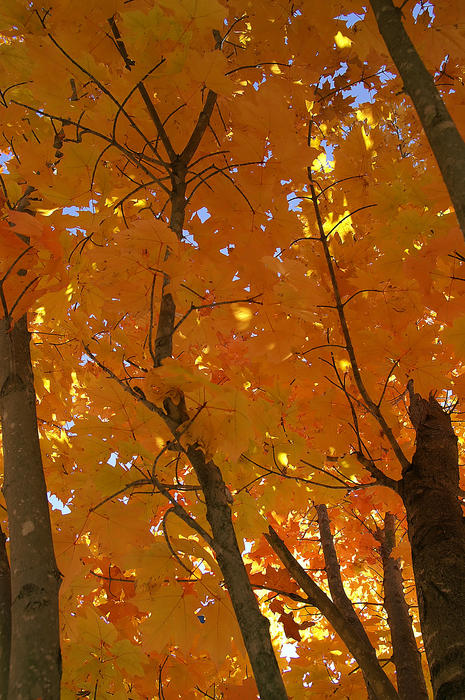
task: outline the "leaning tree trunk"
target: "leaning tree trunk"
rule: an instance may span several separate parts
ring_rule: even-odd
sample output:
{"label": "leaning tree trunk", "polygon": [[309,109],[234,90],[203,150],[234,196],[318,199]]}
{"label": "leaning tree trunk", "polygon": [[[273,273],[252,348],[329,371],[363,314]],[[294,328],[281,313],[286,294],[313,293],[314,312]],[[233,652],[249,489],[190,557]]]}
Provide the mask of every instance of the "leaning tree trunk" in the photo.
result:
{"label": "leaning tree trunk", "polygon": [[426,654],[430,670],[435,700],[463,700],[465,696],[465,524],[459,499],[459,479],[457,438],[453,430],[450,416],[432,396],[427,400],[414,393],[412,380],[408,385],[410,400],[409,416],[416,433],[416,450],[409,468],[405,470],[398,487],[407,512],[408,529],[419,608],[419,615]]}
{"label": "leaning tree trunk", "polygon": [[411,618],[404,594],[402,574],[399,561],[392,556],[392,551],[395,545],[395,518],[393,514],[387,512],[384,519],[384,528],[379,530],[374,534],[380,543],[380,551],[383,567],[384,597],[384,606],[387,613],[393,651],[393,659],[396,671],[399,697],[403,700],[428,700],[428,694],[422,668],[420,654],[418,650],[413,631]]}
{"label": "leaning tree trunk", "polygon": [[[328,512],[326,505],[317,505],[316,507],[320,536],[320,541],[322,546],[329,589],[332,599],[356,634],[363,638],[366,644],[371,646],[367,633],[352,604],[344,589],[339,562],[330,526],[330,522]],[[376,695],[370,682],[366,674],[363,673],[364,678],[367,689],[368,700],[376,700]]]}
{"label": "leaning tree trunk", "polygon": [[465,144],[435,85],[434,81],[417,52],[402,23],[402,11],[393,5],[392,0],[370,0],[381,35],[403,81],[405,90],[412,100],[440,169],[444,181],[452,201],[460,227],[465,239]]}
{"label": "leaning tree trunk", "polygon": [[271,526],[265,537],[290,575],[298,584],[307,596],[309,604],[315,607],[321,612],[339,636],[360,667],[376,698],[380,700],[400,700],[397,692],[390,680],[380,665],[373,647],[366,635],[361,635],[354,625],[350,622],[339,608],[315,582],[296,559]]}
{"label": "leaning tree trunk", "polygon": [[2,433],[4,465],[4,481],[3,490],[7,507],[9,526],[11,574],[11,654],[8,700],[54,700],[60,697],[61,660],[59,636],[58,594],[61,578],[55,562],[47,495],[37,428],[36,403],[30,353],[30,336],[27,326],[27,319],[25,315],[11,328],[6,318],[0,320],[0,414]]}
{"label": "leaning tree trunk", "polygon": [[202,451],[193,446],[188,448],[187,453],[203,491],[207,510],[206,515],[212,531],[215,554],[226,584],[250,660],[261,700],[286,700],[287,696],[270,638],[269,621],[262,615],[246,571],[238,545],[232,519],[232,515],[228,497],[228,491],[220,471],[213,461],[207,461]]}

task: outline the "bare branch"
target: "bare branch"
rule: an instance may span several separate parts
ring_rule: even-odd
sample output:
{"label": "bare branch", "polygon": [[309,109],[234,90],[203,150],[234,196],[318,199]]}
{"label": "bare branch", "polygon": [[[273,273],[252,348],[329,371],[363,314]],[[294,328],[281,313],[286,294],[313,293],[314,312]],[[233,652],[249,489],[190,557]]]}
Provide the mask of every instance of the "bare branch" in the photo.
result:
{"label": "bare branch", "polygon": [[142,479],[136,480],[127,484],[120,489],[105,498],[96,505],[90,508],[88,512],[94,512],[103,505],[108,502],[128,491],[129,489],[138,487],[143,486],[151,485],[152,481],[148,478],[146,479]]}
{"label": "bare branch", "polygon": [[219,302],[213,302],[209,304],[197,305],[192,305],[173,328],[173,334],[193,311],[209,308],[214,308],[220,306],[229,305],[235,303],[248,303],[253,304],[262,305],[262,302],[256,300],[261,294],[261,293],[254,296],[245,299],[241,299],[231,300]]}
{"label": "bare branch", "polygon": [[162,494],[171,502],[172,506],[171,510],[191,528],[197,532],[207,543],[211,547],[213,551],[217,550],[218,545],[215,545],[212,537],[193,517],[189,515],[183,507],[174,498],[153,473],[152,478],[153,482]]}
{"label": "bare branch", "polygon": [[216,101],[217,97],[216,93],[209,89],[204,106],[198,117],[197,122],[192,132],[188,142],[179,157],[179,160],[186,165],[190,162],[198,147],[209,123]]}
{"label": "bare branch", "polygon": [[307,170],[309,179],[311,193],[321,241],[323,247],[334,296],[340,324],[351,363],[352,371],[356,385],[368,411],[372,414],[380,426],[389,442],[404,472],[410,464],[382,413],[379,406],[373,401],[366,388],[359,368],[341,297],[333,263],[327,240],[329,234],[325,234],[317,197],[314,186],[312,173],[310,166]]}
{"label": "bare branch", "polygon": [[356,452],[355,455],[360,464],[375,478],[377,483],[381,485],[386,486],[398,493],[399,492],[398,485],[398,481],[395,480],[389,477],[382,471],[377,468],[373,460],[368,458],[361,452]]}
{"label": "bare branch", "polygon": [[160,416],[167,425],[169,427],[174,430],[177,426],[176,425],[163,410],[147,399],[141,390],[137,391],[138,387],[134,388],[114,374],[114,372],[100,361],[90,349],[87,344],[83,344],[86,353],[97,366],[104,371],[107,376],[114,380],[122,389],[130,394],[138,401],[148,408],[152,412]]}

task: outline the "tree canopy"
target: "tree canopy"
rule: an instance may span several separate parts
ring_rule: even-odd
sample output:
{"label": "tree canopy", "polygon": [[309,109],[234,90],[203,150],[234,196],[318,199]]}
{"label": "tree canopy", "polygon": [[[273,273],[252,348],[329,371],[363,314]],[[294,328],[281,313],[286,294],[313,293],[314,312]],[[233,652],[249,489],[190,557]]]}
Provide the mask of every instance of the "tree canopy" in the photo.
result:
{"label": "tree canopy", "polygon": [[[0,8],[0,103],[2,167],[0,196],[1,410],[5,470],[1,522],[7,545],[0,550],[0,678],[9,698],[59,698],[58,639],[41,639],[49,603],[60,592],[60,619],[47,632],[61,639],[63,698],[333,698],[461,698],[465,690],[465,545],[458,457],[463,441],[461,403],[465,394],[464,152],[462,137],[465,91],[463,6],[459,0],[406,2],[396,9],[391,1],[111,0],[88,2],[4,0]],[[30,634],[17,610],[37,580]],[[46,643],[47,670],[27,687],[22,662],[37,667]],[[12,633],[8,621],[10,567]]]}

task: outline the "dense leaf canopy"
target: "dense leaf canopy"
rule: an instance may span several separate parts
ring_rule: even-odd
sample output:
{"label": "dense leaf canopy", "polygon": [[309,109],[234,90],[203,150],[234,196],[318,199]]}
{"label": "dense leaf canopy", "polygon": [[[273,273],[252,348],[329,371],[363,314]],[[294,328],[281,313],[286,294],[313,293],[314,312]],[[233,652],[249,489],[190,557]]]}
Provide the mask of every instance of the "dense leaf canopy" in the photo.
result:
{"label": "dense leaf canopy", "polygon": [[[419,120],[381,36],[372,9],[354,0],[298,1],[230,0],[106,0],[91,2],[5,0],[0,9],[0,84],[3,164],[0,239],[2,315],[15,321],[29,312],[39,429],[57,561],[63,577],[60,594],[64,698],[256,698],[257,690],[213,534],[194,452],[221,472],[237,541],[261,610],[271,623],[270,633],[289,698],[366,697],[364,678],[349,650],[280,561],[265,535],[271,526],[317,584],[327,591],[327,573],[316,506],[326,505],[345,587],[383,666],[393,655],[384,601],[380,538],[387,512],[396,517],[394,556],[402,562],[406,598],[419,646],[423,652],[404,507],[395,487],[415,452],[415,431],[408,415],[408,380],[421,397],[433,392],[443,410],[454,410],[453,423],[461,445],[460,401],[464,395],[464,305],[463,240],[451,202]],[[463,6],[458,2],[404,2],[402,21],[457,125],[462,126],[465,103]],[[395,665],[386,663],[384,671],[395,684]]]}

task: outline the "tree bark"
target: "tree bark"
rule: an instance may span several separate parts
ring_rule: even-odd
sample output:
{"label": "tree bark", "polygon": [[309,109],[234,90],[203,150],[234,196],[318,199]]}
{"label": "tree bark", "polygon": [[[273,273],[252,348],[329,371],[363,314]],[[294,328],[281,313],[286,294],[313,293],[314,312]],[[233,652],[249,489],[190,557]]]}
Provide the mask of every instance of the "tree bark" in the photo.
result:
{"label": "tree bark", "polygon": [[[329,589],[333,601],[345,618],[347,622],[353,629],[355,634],[358,634],[368,645],[372,646],[367,634],[351,602],[344,589],[339,563],[330,526],[330,521],[326,505],[317,505],[316,508],[320,534],[320,541],[322,546]],[[376,696],[367,676],[363,673],[369,700],[376,700]]]}
{"label": "tree bark", "polygon": [[396,669],[399,698],[403,700],[428,700],[428,694],[421,664],[421,657],[417,647],[408,608],[404,594],[402,574],[399,561],[392,556],[392,551],[395,545],[395,518],[393,514],[386,512],[384,520],[384,529],[378,530],[375,535],[380,543],[380,551],[383,567],[384,589],[384,606],[387,613],[393,651],[393,659]]}
{"label": "tree bark", "polygon": [[465,524],[458,498],[459,480],[457,438],[454,433],[449,415],[431,395],[428,400],[413,392],[413,382],[409,381],[408,387],[410,398],[409,416],[416,433],[416,449],[410,466],[405,471],[399,485],[399,491],[406,509],[421,626],[426,654],[430,670],[435,700],[463,700],[465,692]]}
{"label": "tree bark", "polygon": [[440,169],[442,176],[451,198],[462,233],[465,239],[465,144],[435,85],[434,81],[417,52],[402,23],[402,11],[393,5],[392,0],[370,0],[381,35],[403,81],[405,91],[411,98]]}
{"label": "tree bark", "polygon": [[391,682],[379,664],[373,647],[367,638],[362,636],[356,631],[336,605],[312,579],[298,562],[272,527],[270,525],[268,533],[265,537],[289,573],[306,594],[310,604],[317,608],[326,618],[341,639],[360,667],[376,696],[380,700],[399,700],[399,696]]}
{"label": "tree bark", "polygon": [[9,561],[5,544],[6,538],[2,530],[0,528],[0,698],[6,699],[8,694],[10,656],[11,634],[11,585]]}
{"label": "tree bark", "polygon": [[58,595],[61,577],[56,565],[53,546],[48,502],[37,428],[36,403],[30,354],[30,336],[27,326],[27,319],[25,315],[11,328],[6,318],[0,320],[0,413],[2,432],[4,463],[4,494],[8,511],[10,544],[12,619],[10,674],[8,700],[54,700],[60,697],[61,662],[59,630]]}
{"label": "tree bark", "polygon": [[287,696],[279,668],[271,642],[269,630],[269,621],[261,613],[244,565],[238,545],[232,521],[231,510],[228,500],[228,492],[219,469],[212,461],[206,461],[205,456],[199,449],[191,447],[186,451],[204,493],[207,509],[207,518],[212,530],[216,557],[224,577],[247,650],[260,696],[264,700],[286,700]]}

